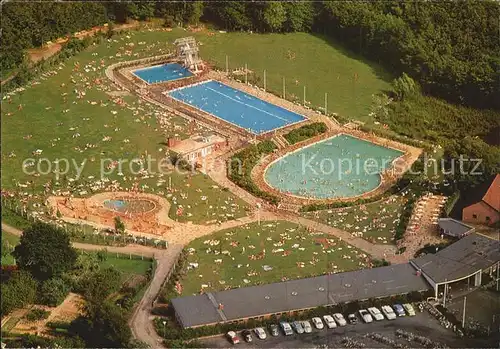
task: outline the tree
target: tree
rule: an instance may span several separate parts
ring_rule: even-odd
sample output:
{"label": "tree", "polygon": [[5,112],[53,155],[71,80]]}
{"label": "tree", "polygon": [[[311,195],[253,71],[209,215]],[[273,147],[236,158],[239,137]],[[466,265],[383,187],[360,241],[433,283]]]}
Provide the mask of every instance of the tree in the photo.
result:
{"label": "tree", "polygon": [[272,1],[267,3],[265,8],[263,12],[263,21],[266,29],[272,32],[277,32],[281,31],[283,27],[283,23],[285,22],[286,18],[286,12],[284,7],[281,2]]}
{"label": "tree", "polygon": [[99,261],[98,257],[95,253],[91,253],[81,252],[78,256],[77,260],[73,268],[67,273],[63,274],[63,278],[67,284],[71,285],[71,288],[78,291],[81,290],[82,286],[88,279],[93,272],[99,270]]}
{"label": "tree", "polygon": [[20,308],[28,304],[33,304],[35,300],[37,285],[37,283],[28,272],[20,271],[14,274],[8,281],[2,284],[1,291],[1,313],[4,315],[9,313],[16,308]]}
{"label": "tree", "polygon": [[68,286],[63,279],[59,278],[52,278],[43,282],[40,289],[39,299],[42,304],[54,307],[62,303],[68,294],[70,290]]}
{"label": "tree", "polygon": [[314,6],[313,2],[293,1],[291,2],[283,2],[283,6],[286,12],[286,20],[284,24],[284,30],[290,32],[308,32],[311,30],[314,20],[315,15],[314,10]]}
{"label": "tree", "polygon": [[119,216],[116,216],[114,219],[115,234],[116,233],[122,235],[125,233],[125,225]]}
{"label": "tree", "polygon": [[109,267],[92,273],[86,280],[82,287],[82,294],[86,299],[90,307],[99,307],[110,294],[118,290],[121,284],[121,277],[120,272],[113,268]]}
{"label": "tree", "polygon": [[185,15],[185,21],[190,24],[194,25],[198,25],[200,21],[201,16],[203,15],[204,9],[204,3],[201,1],[191,1],[187,3],[187,9]]}
{"label": "tree", "polygon": [[412,78],[405,73],[403,73],[402,76],[394,80],[392,84],[397,97],[400,101],[408,97],[416,94],[420,92],[418,85]]}
{"label": "tree", "polygon": [[91,308],[91,311],[87,310],[84,317],[79,318],[72,323],[71,330],[79,335],[85,340],[87,347],[106,348],[124,348],[128,347],[132,338],[131,331],[128,325],[126,313],[115,305],[109,302],[105,302],[98,307]]}
{"label": "tree", "polygon": [[77,252],[71,245],[68,235],[63,230],[44,223],[38,222],[25,230],[20,240],[20,244],[16,246],[13,254],[20,269],[29,271],[37,280],[46,280],[55,276],[59,276],[73,267],[77,259]]}

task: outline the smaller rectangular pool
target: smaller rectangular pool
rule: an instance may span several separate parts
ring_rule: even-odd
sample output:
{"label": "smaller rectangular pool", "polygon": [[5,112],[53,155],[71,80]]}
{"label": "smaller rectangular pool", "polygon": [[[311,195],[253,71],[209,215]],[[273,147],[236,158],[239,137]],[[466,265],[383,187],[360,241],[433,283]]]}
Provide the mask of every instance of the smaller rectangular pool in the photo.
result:
{"label": "smaller rectangular pool", "polygon": [[150,84],[158,83],[186,78],[195,75],[190,71],[181,65],[177,63],[170,63],[166,64],[158,65],[150,67],[134,70],[133,74]]}

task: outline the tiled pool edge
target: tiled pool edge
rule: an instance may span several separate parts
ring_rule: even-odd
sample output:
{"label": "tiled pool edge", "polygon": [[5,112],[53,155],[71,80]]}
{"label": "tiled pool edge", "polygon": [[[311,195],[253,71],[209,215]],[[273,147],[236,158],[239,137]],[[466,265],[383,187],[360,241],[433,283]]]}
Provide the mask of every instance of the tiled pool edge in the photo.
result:
{"label": "tiled pool edge", "polygon": [[[280,105],[274,103],[270,101],[264,99],[256,95],[230,85],[225,82],[209,78],[209,79],[197,82],[196,83],[183,86],[166,91],[165,92],[165,96],[196,110],[201,113],[204,113],[218,120],[226,123],[238,129],[249,133],[254,136],[263,136],[278,132],[283,129],[305,122],[309,121],[308,117],[304,115],[288,109]],[[297,122],[288,123],[284,125],[264,132],[258,133],[253,132],[253,130],[247,129],[236,124],[195,106],[177,98],[172,96],[170,93],[192,87],[211,82],[212,81],[216,81],[224,85],[242,92],[252,96],[268,103],[274,105],[287,111],[301,116],[304,120],[295,121]]]}
{"label": "tiled pool edge", "polygon": [[192,75],[181,77],[176,79],[164,80],[156,82],[149,82],[145,80],[138,75],[137,76],[136,71],[142,70],[141,71],[155,68],[162,65],[175,64],[175,62],[171,61],[173,62],[167,62],[158,64],[154,64],[149,66],[142,67],[136,67],[136,69],[132,70],[130,68],[129,73],[143,82],[148,85],[156,85],[168,83],[185,79],[191,78],[197,75],[193,73],[188,69],[187,69],[191,74]]}

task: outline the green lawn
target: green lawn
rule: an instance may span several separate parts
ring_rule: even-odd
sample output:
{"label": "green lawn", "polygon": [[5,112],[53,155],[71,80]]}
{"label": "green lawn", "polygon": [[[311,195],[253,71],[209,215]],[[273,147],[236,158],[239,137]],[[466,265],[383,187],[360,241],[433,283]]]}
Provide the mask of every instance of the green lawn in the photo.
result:
{"label": "green lawn", "polygon": [[[247,225],[237,228],[220,231],[213,234],[193,241],[186,247],[189,253],[186,267],[187,271],[181,282],[183,289],[182,295],[198,293],[203,286],[206,291],[210,291],[259,284],[278,282],[283,279],[292,279],[301,278],[333,272],[338,272],[358,269],[366,267],[369,261],[364,253],[340,241],[335,237],[315,232],[309,232],[304,228],[292,223],[282,221],[265,223],[260,226],[256,223]],[[188,263],[198,263],[198,267],[190,268]],[[271,266],[273,270],[265,271],[264,266]]]}
{"label": "green lawn", "polygon": [[[151,258],[148,258],[135,255],[128,255],[112,253],[108,252],[106,259],[100,262],[100,268],[112,267],[118,270],[122,275],[122,282],[124,282],[135,275],[145,275],[152,266],[153,262]],[[88,252],[82,252],[85,253],[90,253]]]}
{"label": "green lawn", "polygon": [[285,77],[287,97],[293,95],[303,100],[303,87],[306,86],[306,98],[312,105],[324,107],[325,93],[328,93],[328,110],[348,118],[352,118],[367,121],[373,94],[390,89],[391,77],[379,67],[372,63],[367,63],[360,57],[344,49],[339,45],[325,38],[305,33],[273,34],[262,35],[242,33],[217,33],[213,36],[196,35],[203,44],[201,52],[203,57],[211,59],[216,62],[218,66],[225,68],[225,56],[228,56],[230,70],[248,65],[248,69],[252,70],[263,80],[263,70],[266,70],[267,87],[278,94],[282,94],[283,77]]}
{"label": "green lawn", "polygon": [[[2,164],[2,189],[17,188],[38,198],[41,203],[43,185],[52,181],[52,190],[55,194],[68,190],[76,196],[87,196],[93,191],[102,191],[116,180],[123,189],[130,188],[137,182],[144,190],[168,197],[173,204],[171,215],[175,216],[178,204],[184,206],[184,214],[177,218],[181,221],[203,222],[217,218],[221,220],[244,216],[244,202],[215,186],[213,181],[201,174],[190,177],[175,172],[171,174],[159,174],[158,161],[165,157],[167,137],[175,135],[185,138],[187,130],[185,121],[177,117],[170,117],[162,129],[156,119],[157,108],[143,102],[134,95],[123,96],[121,100],[106,93],[116,90],[103,74],[108,65],[121,60],[129,60],[166,52],[166,45],[157,41],[156,33],[146,32],[142,34],[131,32],[129,38],[121,35],[112,41],[93,46],[37,80],[23,92],[13,95],[10,102],[2,103]],[[40,157],[53,162],[59,159],[67,159],[72,165],[68,174],[57,179],[54,173],[36,177],[23,172],[23,160],[33,157],[34,150],[42,150]],[[133,174],[129,168],[129,163],[125,163],[120,174],[118,167],[100,182],[101,162],[105,168],[111,160],[142,158],[146,160],[148,155],[157,161],[151,163],[152,174]],[[80,178],[76,180],[76,167],[85,164]],[[168,177],[170,176],[174,192],[167,194]],[[211,202],[208,208],[200,197],[209,197]],[[224,212],[224,218],[212,214],[217,211]],[[27,166],[27,171],[33,170],[36,166]],[[149,45],[139,45],[143,40]],[[85,93],[80,99],[77,93]],[[219,205],[227,207],[225,212]],[[48,167],[46,162],[42,171]],[[133,47],[128,43],[136,43]]]}
{"label": "green lawn", "polygon": [[314,219],[326,224],[349,232],[374,243],[383,244],[393,243],[394,234],[405,203],[408,198],[399,196],[392,196],[382,201],[359,206],[305,213],[304,216]]}
{"label": "green lawn", "polygon": [[[2,234],[1,238],[2,242],[2,247],[6,247],[9,251],[3,251],[2,249],[2,253],[9,252],[11,252],[15,246],[19,243],[20,238],[17,236],[2,230]],[[1,261],[1,265],[14,265],[14,257],[9,253],[4,256],[2,255]]]}

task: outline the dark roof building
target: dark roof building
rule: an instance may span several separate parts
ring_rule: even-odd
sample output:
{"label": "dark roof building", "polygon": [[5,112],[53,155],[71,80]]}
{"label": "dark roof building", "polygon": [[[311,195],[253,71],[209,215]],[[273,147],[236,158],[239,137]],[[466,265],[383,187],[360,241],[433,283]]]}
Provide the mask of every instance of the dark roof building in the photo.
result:
{"label": "dark roof building", "polygon": [[475,228],[455,219],[451,218],[440,218],[438,221],[440,232],[442,234],[457,238],[461,238],[473,232],[474,232]]}
{"label": "dark roof building", "polygon": [[429,290],[429,286],[410,264],[400,264],[391,266],[320,276],[316,277],[235,289],[193,296],[181,297],[172,300],[178,321],[185,328],[246,319],[250,318],[306,309],[363,299],[383,297],[411,292]]}
{"label": "dark roof building", "polygon": [[498,267],[500,259],[500,242],[479,234],[470,234],[440,251],[435,254],[429,254],[410,261],[413,266],[422,273],[422,274],[435,290],[437,298],[439,285],[448,284],[472,277],[474,277],[474,285],[478,287],[481,283],[481,276],[483,271],[492,267]]}

